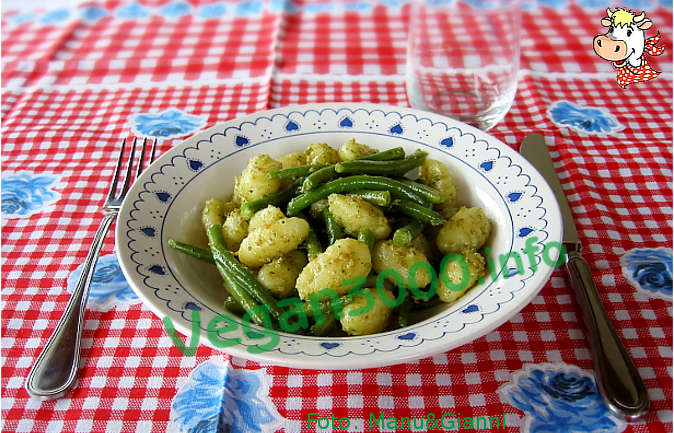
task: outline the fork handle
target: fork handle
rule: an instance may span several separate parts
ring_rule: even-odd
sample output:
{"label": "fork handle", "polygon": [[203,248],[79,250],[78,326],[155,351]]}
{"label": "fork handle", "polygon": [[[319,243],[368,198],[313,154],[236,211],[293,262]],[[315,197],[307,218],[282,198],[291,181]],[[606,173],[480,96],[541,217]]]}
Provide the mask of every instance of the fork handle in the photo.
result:
{"label": "fork handle", "polygon": [[565,267],[569,277],[569,282],[575,293],[589,334],[589,341],[592,349],[594,369],[599,390],[604,397],[608,407],[615,415],[630,422],[640,419],[648,412],[650,403],[647,391],[642,380],[629,355],[620,340],[602,304],[596,287],[594,283],[589,265],[578,251],[571,250],[568,254]]}
{"label": "fork handle", "polygon": [[86,259],[82,272],[64,312],[55,330],[33,366],[26,381],[25,388],[30,395],[41,400],[49,400],[59,398],[65,394],[76,381],[80,355],[81,334],[84,322],[84,314],[90,285],[103,242],[117,214],[109,214],[104,217],[97,231]]}

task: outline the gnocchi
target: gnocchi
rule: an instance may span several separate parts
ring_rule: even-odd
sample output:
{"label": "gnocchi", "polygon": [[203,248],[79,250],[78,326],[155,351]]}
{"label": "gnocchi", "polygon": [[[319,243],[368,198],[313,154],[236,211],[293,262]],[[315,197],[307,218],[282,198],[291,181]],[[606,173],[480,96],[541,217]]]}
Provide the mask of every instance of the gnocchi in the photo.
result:
{"label": "gnocchi", "polygon": [[297,278],[307,262],[307,258],[305,253],[299,250],[294,250],[287,254],[275,259],[269,263],[263,265],[258,271],[257,278],[276,298],[281,299],[291,296],[295,291],[295,284]]}
{"label": "gnocchi", "polygon": [[283,218],[266,227],[259,228],[251,232],[243,240],[238,251],[239,260],[244,264],[250,267],[258,267],[275,259],[296,249],[307,236],[309,232],[309,224],[304,219],[293,217],[291,218]]}
{"label": "gnocchi", "polygon": [[332,164],[340,162],[340,158],[337,150],[336,150],[325,143],[314,143],[309,146],[306,152],[306,158],[308,164]]}
{"label": "gnocchi", "polygon": [[361,197],[355,196],[347,196],[339,194],[331,194],[328,198],[328,203],[329,211],[342,226],[347,234],[356,237],[361,230],[368,229],[373,233],[375,239],[385,239],[390,234],[391,230],[386,217],[382,211]]}
{"label": "gnocchi", "polygon": [[[204,204],[201,216],[212,250],[208,260],[230,260],[227,266],[239,273],[228,276],[226,266],[220,265],[218,269],[229,286],[249,292],[254,304],[263,299],[280,325],[284,307],[296,296],[300,311],[316,301],[314,294],[336,296],[343,304],[342,314],[327,314],[325,330],[339,324],[338,335],[366,335],[385,331],[394,325],[393,314],[397,315],[399,326],[406,326],[405,310],[422,303],[414,286],[443,302],[455,302],[486,274],[485,258],[480,251],[491,235],[491,223],[482,208],[458,206],[456,187],[450,171],[442,162],[426,158],[426,153],[418,151],[406,160],[403,148],[389,149],[367,159],[378,151],[351,138],[336,149],[325,143],[312,143],[306,149],[273,158],[265,154],[253,156],[236,179],[233,196],[226,201],[211,199]],[[347,181],[359,187],[345,190],[332,190],[319,194],[302,208],[291,210],[291,203],[301,195],[313,194],[326,182],[352,175]],[[324,170],[329,178],[307,188],[304,181],[316,168],[314,164],[340,164]],[[417,171],[419,178],[399,182],[401,162]],[[361,168],[378,179],[389,175],[381,184],[361,181],[363,186],[358,186]],[[442,255],[457,253],[465,260],[443,261]],[[246,296],[235,299],[248,312],[252,308]],[[350,175],[342,171],[348,164],[352,167]],[[414,206],[401,206],[406,201]],[[319,324],[314,315],[314,326]]]}
{"label": "gnocchi", "polygon": [[[413,265],[422,262],[428,262],[427,257],[420,251],[413,247],[402,247],[394,244],[393,241],[386,240],[378,242],[375,246],[373,253],[373,267],[377,273],[381,273],[386,270],[391,269],[397,272],[401,277],[407,287],[409,287],[409,272]],[[417,287],[422,288],[428,285],[431,281],[431,277],[427,271],[421,268],[414,273]],[[398,281],[392,280],[392,284],[399,284]]]}
{"label": "gnocchi", "polygon": [[[449,262],[445,270],[440,270],[446,274],[444,279],[441,275],[437,294],[440,300],[448,303],[456,300],[477,283],[478,279],[482,277],[485,273],[485,261],[482,255],[474,251],[469,250],[463,252],[462,256],[465,260],[465,266],[456,260]],[[461,288],[460,290],[454,290],[445,285],[445,278],[456,287]],[[464,281],[464,266],[468,271],[468,281]]]}
{"label": "gnocchi", "polygon": [[264,153],[251,158],[241,174],[241,176],[236,179],[234,192],[234,196],[241,201],[252,201],[274,193],[278,191],[281,184],[280,179],[269,179],[268,174],[274,171],[282,169],[282,164]]}
{"label": "gnocchi", "polygon": [[269,204],[269,206],[255,213],[248,223],[249,230],[252,231],[269,226],[275,222],[286,217],[279,208]]}
{"label": "gnocchi", "polygon": [[355,140],[356,139],[352,139],[339,146],[338,154],[342,161],[346,161],[364,157],[376,153],[376,151],[368,146],[360,143]]}
{"label": "gnocchi", "polygon": [[345,238],[338,240],[306,265],[297,279],[296,286],[301,299],[308,300],[311,293],[316,293],[327,288],[334,290],[340,295],[344,295],[350,288],[341,284],[347,280],[361,276],[367,276],[370,272],[372,266],[370,252],[366,244],[355,239]]}
{"label": "gnocchi", "polygon": [[241,215],[239,208],[236,208],[229,213],[222,224],[223,230],[223,234],[227,247],[230,251],[234,251],[238,250],[243,239],[247,236],[249,224]]}
{"label": "gnocchi", "polygon": [[456,212],[456,188],[448,168],[444,164],[437,160],[427,159],[421,167],[420,177],[424,180],[425,184],[438,190],[443,195],[444,201],[436,206],[440,212],[444,217],[449,218]]}
{"label": "gnocchi", "polygon": [[473,208],[461,207],[448,221],[444,223],[437,236],[437,245],[439,250],[445,254],[457,252],[467,249],[476,250],[482,247],[490,236],[491,230],[491,223],[481,208]]}
{"label": "gnocchi", "polygon": [[[358,296],[353,301],[343,308],[340,322],[344,331],[350,335],[365,335],[377,333],[386,330],[390,316],[392,312],[392,308],[385,304],[380,297],[379,291],[373,288],[366,288],[371,296],[371,305],[367,305],[369,296]],[[384,289],[382,294],[392,300],[394,297],[391,291]]]}

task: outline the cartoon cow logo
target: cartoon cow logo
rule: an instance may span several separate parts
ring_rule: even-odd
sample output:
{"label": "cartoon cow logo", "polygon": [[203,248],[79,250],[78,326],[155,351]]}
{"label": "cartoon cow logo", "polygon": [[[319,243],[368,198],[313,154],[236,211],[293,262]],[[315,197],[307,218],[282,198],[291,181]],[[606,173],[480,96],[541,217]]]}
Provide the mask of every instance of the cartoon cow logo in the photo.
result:
{"label": "cartoon cow logo", "polygon": [[606,12],[608,16],[601,19],[601,24],[609,29],[605,34],[596,36],[593,41],[593,47],[596,54],[603,59],[612,62],[617,69],[617,81],[619,86],[624,89],[630,84],[647,81],[657,77],[661,73],[653,69],[645,58],[644,54],[655,56],[661,55],[665,48],[656,46],[660,40],[660,32],[655,36],[645,39],[644,31],[652,27],[652,23],[643,12],[639,15],[632,11],[622,8],[618,8],[612,12],[609,7]]}

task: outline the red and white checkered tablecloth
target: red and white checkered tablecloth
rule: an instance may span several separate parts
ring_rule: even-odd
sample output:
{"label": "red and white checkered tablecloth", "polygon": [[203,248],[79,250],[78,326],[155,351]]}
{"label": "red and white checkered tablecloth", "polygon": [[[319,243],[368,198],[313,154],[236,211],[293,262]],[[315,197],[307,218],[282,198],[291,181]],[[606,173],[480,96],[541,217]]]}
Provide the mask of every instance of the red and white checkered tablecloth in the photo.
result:
{"label": "red and white checkered tablecloth", "polygon": [[[400,418],[451,412],[465,417],[500,416],[509,432],[672,432],[672,290],[654,293],[626,273],[626,257],[637,248],[669,254],[669,283],[671,287],[672,203],[672,3],[632,0],[633,9],[646,10],[666,49],[663,55],[649,59],[662,76],[620,90],[613,66],[592,53],[592,38],[603,31],[599,21],[610,4],[589,0],[530,0],[523,5],[520,81],[512,110],[490,133],[515,149],[529,132],[544,133],[567,194],[603,304],[648,388],[652,408],[645,420],[628,425],[599,412],[581,419],[586,408],[569,406],[576,419],[564,426],[546,424],[560,407],[550,395],[522,402],[517,396],[526,395],[535,378],[564,373],[567,380],[592,379],[592,360],[579,311],[562,271],[557,271],[531,304],[492,333],[447,353],[405,364],[359,371],[306,371],[234,359],[202,345],[193,357],[183,356],[168,338],[159,319],[138,301],[87,309],[79,385],[63,399],[43,403],[30,398],[23,387],[30,367],[51,334],[69,299],[68,279],[84,260],[100,218],[99,210],[112,173],[111,162],[123,137],[130,136],[132,116],[174,109],[203,120],[202,128],[249,113],[297,103],[349,101],[405,105],[405,53],[409,5],[406,0],[341,1],[284,1],[110,0],[43,6],[6,1],[2,15],[2,233],[1,404],[2,432],[142,432],[217,431],[217,426],[185,420],[177,401],[209,373],[258,378],[260,394],[253,401],[265,403],[255,431],[331,431],[305,425],[309,412],[360,420],[348,431],[367,431],[370,413]],[[114,242],[109,235],[101,259],[114,261]],[[161,142],[162,152],[181,140],[177,138]],[[589,403],[587,393],[567,400]],[[234,422],[229,431],[252,431]]]}

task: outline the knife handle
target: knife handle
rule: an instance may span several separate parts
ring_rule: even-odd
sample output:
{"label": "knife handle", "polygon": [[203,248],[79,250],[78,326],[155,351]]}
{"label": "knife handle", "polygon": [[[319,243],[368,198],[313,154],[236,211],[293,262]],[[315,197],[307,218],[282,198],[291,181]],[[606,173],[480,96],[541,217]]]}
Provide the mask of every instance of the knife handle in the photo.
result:
{"label": "knife handle", "polygon": [[647,391],[639,374],[610,321],[602,304],[588,264],[578,251],[571,250],[568,254],[565,266],[571,285],[582,312],[583,318],[589,334],[589,341],[592,349],[594,369],[599,389],[611,411],[618,416],[628,421],[634,421],[642,417],[648,412],[650,404]]}

